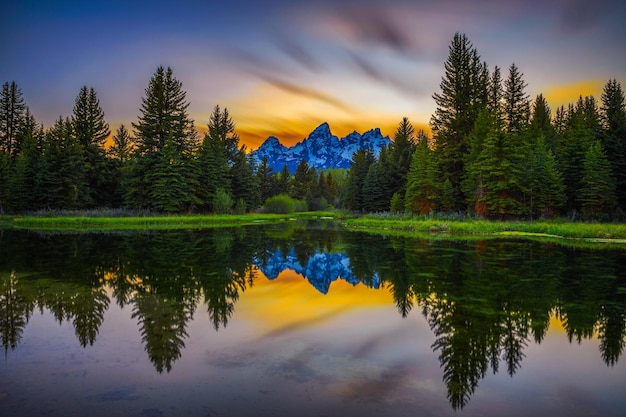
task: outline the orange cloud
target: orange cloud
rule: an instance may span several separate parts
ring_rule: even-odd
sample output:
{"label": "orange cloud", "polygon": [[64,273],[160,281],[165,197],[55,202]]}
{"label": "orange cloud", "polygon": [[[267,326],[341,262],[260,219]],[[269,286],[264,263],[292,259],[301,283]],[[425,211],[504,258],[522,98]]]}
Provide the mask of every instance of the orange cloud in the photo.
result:
{"label": "orange cloud", "polygon": [[566,106],[570,103],[575,103],[580,96],[595,96],[599,101],[605,81],[597,80],[586,80],[568,84],[559,85],[548,89],[544,94],[544,96],[554,111],[557,107]]}
{"label": "orange cloud", "polygon": [[[291,146],[307,137],[321,123],[328,122],[333,134],[341,138],[355,131],[361,133],[374,128],[380,128],[382,133],[392,138],[398,124],[405,115],[412,121],[416,130],[423,129],[430,133],[428,125],[421,120],[429,116],[394,113],[383,108],[384,104],[368,102],[353,103],[338,99],[327,93],[309,87],[305,88],[286,83],[270,82],[266,81],[258,84],[246,94],[223,104],[228,109],[234,120],[242,143],[250,149],[256,149],[270,136],[275,136],[286,146]],[[208,116],[202,116],[199,120],[208,119]]]}

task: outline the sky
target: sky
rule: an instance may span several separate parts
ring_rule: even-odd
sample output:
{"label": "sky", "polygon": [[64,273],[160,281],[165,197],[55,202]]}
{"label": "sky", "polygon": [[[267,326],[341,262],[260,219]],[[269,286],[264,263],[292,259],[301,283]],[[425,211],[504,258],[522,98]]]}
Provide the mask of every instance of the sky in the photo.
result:
{"label": "sky", "polygon": [[504,78],[513,62],[524,75],[530,98],[542,92],[553,109],[576,100],[581,95],[594,95],[599,100],[605,82],[615,77],[626,89],[626,2],[619,0],[545,0],[513,1],[491,0],[316,0],[134,1],[129,0],[57,1],[15,0],[4,5],[0,18],[0,83],[15,81],[36,120],[48,127],[60,116],[70,116],[81,86],[94,87],[112,132],[121,124],[136,122],[148,82],[158,66],[171,67],[187,94],[188,112],[202,133],[216,104],[229,109],[242,143],[255,150],[271,134],[288,146],[304,139],[316,126],[328,121],[334,135],[342,137],[353,131],[363,132],[376,127],[391,138],[402,117],[408,117],[417,129],[426,128],[436,105],[431,95],[439,91],[450,42],[456,32],[465,33],[489,68],[500,67]]}

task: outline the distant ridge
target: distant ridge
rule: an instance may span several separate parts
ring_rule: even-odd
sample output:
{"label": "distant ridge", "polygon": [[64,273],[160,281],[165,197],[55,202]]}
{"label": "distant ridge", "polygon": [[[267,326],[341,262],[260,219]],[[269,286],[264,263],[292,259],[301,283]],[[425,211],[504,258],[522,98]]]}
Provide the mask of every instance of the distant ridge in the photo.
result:
{"label": "distant ridge", "polygon": [[308,137],[291,147],[286,147],[280,143],[279,139],[273,136],[268,137],[259,148],[251,153],[260,162],[266,156],[270,165],[274,171],[280,172],[285,164],[286,164],[292,174],[303,159],[311,166],[317,169],[340,168],[349,168],[353,154],[359,149],[372,149],[374,154],[378,156],[383,146],[389,146],[391,142],[390,137],[382,135],[379,128],[369,130],[362,134],[355,131],[340,139],[332,134],[328,123],[324,122],[311,132]]}

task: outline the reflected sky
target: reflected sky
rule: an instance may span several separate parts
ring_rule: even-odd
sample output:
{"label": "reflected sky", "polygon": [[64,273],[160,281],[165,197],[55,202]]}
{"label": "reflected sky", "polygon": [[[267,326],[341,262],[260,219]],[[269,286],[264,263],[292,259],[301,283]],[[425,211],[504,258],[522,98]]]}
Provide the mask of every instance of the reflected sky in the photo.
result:
{"label": "reflected sky", "polygon": [[[624,321],[623,251],[598,251],[515,240],[466,242],[420,240],[347,233],[320,222],[313,228],[290,225],[223,230],[110,235],[53,234],[5,231],[0,237],[0,320],[6,358],[0,366],[0,415],[246,416],[250,415],[459,416],[619,416],[625,406],[626,363],[623,359]],[[292,248],[302,266],[324,254],[343,254],[349,258],[354,280],[336,277],[324,293],[314,283],[320,277],[306,276],[286,266],[269,279],[257,265],[262,255]],[[374,287],[367,278],[376,275],[381,281]],[[165,252],[177,256],[159,263]],[[460,391],[454,383],[470,384]],[[16,344],[6,343],[13,334]]]}

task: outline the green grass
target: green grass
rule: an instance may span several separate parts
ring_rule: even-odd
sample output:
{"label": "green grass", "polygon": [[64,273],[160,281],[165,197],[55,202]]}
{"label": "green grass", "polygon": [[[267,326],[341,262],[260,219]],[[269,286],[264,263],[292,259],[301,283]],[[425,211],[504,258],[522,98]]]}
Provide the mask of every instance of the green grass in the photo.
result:
{"label": "green grass", "polygon": [[252,213],[237,215],[188,215],[125,217],[95,216],[66,216],[62,215],[46,216],[0,216],[0,228],[9,229],[54,230],[134,230],[157,229],[177,229],[210,228],[269,223],[294,220],[328,218],[336,218],[338,213],[328,212],[306,212],[302,213],[280,214],[264,214]]}
{"label": "green grass", "polygon": [[431,218],[385,215],[371,215],[359,216],[333,211],[324,212],[301,212],[285,214],[255,213],[236,215],[143,215],[126,217],[117,213],[111,215],[105,212],[101,215],[94,213],[53,213],[24,216],[0,216],[0,229],[63,230],[83,231],[94,230],[141,230],[164,229],[192,229],[226,227],[314,219],[330,219],[338,221],[345,229],[387,234],[402,235],[427,239],[481,239],[514,238],[538,240],[573,246],[598,246],[626,248],[626,224],[571,222],[565,220],[515,221],[492,221],[476,219]]}
{"label": "green grass", "polygon": [[521,221],[493,221],[473,219],[461,220],[432,219],[414,218],[407,217],[403,218],[382,218],[378,216],[364,216],[343,219],[342,224],[345,228],[356,230],[369,230],[383,233],[393,231],[404,232],[412,235],[429,236],[448,236],[509,237],[555,239],[574,239],[597,243],[612,243],[626,246],[626,224],[570,222],[561,220]]}

